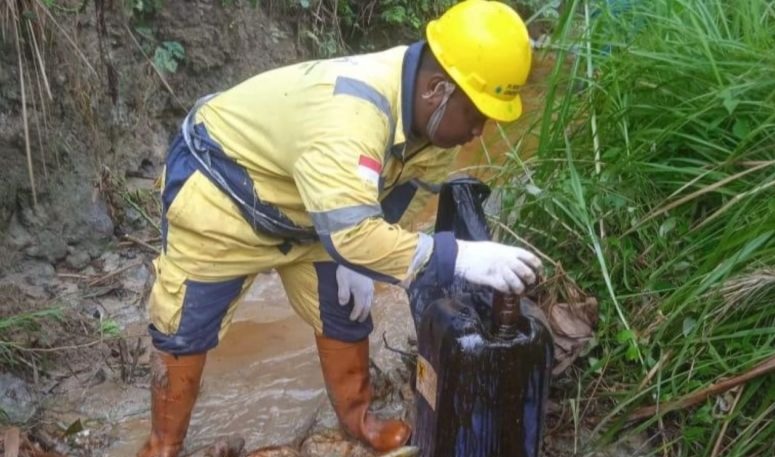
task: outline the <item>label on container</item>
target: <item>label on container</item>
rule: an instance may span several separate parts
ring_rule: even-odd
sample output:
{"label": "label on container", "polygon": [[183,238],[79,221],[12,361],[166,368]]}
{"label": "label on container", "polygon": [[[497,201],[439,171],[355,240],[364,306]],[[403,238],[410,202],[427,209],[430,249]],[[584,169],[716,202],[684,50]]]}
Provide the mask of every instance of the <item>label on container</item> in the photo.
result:
{"label": "label on container", "polygon": [[416,388],[433,410],[436,410],[437,386],[437,375],[431,364],[424,358],[418,354],[417,359],[417,365]]}

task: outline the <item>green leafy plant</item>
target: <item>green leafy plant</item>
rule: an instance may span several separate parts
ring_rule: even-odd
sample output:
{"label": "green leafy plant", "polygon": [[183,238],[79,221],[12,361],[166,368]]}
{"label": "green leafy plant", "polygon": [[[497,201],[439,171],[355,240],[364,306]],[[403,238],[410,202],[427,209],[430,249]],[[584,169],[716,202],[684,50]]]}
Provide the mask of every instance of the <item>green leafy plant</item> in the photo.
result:
{"label": "green leafy plant", "polygon": [[164,41],[156,47],[153,58],[153,62],[157,69],[160,71],[168,73],[174,73],[178,70],[178,65],[185,60],[185,50],[179,42],[175,41]]}
{"label": "green leafy plant", "polygon": [[146,17],[152,15],[156,13],[162,8],[163,4],[163,0],[127,0],[133,14],[142,17]]}
{"label": "green leafy plant", "polygon": [[380,18],[385,24],[395,26],[402,26],[417,30],[421,28],[429,19],[439,15],[456,2],[447,0],[438,0],[434,1],[424,0],[419,1],[399,0],[384,0],[380,2],[381,12]]}
{"label": "green leafy plant", "polygon": [[147,26],[139,25],[135,27],[135,31],[139,37],[139,46],[143,53],[147,55],[152,54],[149,58],[157,70],[162,73],[176,73],[180,63],[184,62],[186,56],[185,49],[181,43],[177,41],[159,41],[151,28]]}
{"label": "green leafy plant", "polygon": [[115,320],[111,319],[105,319],[100,322],[99,331],[100,335],[104,337],[116,337],[120,335],[121,329],[119,325]]}

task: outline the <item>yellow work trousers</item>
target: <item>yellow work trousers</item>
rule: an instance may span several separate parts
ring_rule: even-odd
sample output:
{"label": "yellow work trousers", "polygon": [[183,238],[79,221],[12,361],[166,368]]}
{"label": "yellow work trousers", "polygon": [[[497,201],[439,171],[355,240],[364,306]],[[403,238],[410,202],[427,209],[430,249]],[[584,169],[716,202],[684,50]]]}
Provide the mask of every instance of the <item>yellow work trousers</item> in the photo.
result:
{"label": "yellow work trousers", "polygon": [[231,198],[214,184],[197,166],[184,141],[179,136],[171,147],[165,170],[165,181],[162,193],[162,229],[163,251],[154,262],[156,277],[150,297],[150,331],[156,349],[175,355],[184,355],[204,352],[216,346],[227,330],[241,296],[246,292],[257,274],[277,269],[294,311],[319,334],[345,341],[357,341],[367,337],[374,327],[370,317],[365,323],[349,321],[353,303],[340,307],[338,300],[336,273],[337,266],[320,243],[286,245],[283,240],[257,232],[245,218]]}

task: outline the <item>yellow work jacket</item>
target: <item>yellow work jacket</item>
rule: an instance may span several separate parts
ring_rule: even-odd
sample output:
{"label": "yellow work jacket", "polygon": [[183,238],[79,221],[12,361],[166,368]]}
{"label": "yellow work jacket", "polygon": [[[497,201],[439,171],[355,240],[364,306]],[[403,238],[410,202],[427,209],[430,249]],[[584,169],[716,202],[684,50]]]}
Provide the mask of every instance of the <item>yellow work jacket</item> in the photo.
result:
{"label": "yellow work jacket", "polygon": [[336,261],[381,280],[407,284],[422,267],[432,266],[441,283],[451,282],[457,247],[450,235],[432,236],[405,230],[400,224],[403,215],[416,212],[448,174],[456,152],[425,145],[415,152],[409,151],[406,145],[412,143],[411,130],[415,80],[425,42],[371,54],[301,63],[260,74],[216,96],[199,108],[195,120],[232,160],[246,171],[260,200],[273,206],[299,227],[313,227],[321,241]]}

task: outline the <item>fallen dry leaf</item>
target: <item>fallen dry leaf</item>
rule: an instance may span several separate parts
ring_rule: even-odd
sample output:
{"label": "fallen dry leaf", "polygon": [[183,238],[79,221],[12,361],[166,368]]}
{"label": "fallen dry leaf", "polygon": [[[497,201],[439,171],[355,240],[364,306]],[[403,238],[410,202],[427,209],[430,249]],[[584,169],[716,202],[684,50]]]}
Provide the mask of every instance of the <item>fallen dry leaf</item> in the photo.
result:
{"label": "fallen dry leaf", "polygon": [[584,301],[572,303],[558,302],[548,306],[548,319],[554,339],[556,364],[553,370],[554,375],[560,374],[572,364],[583,351],[586,345],[594,337],[594,328],[597,322],[598,303],[594,297],[588,297]]}

